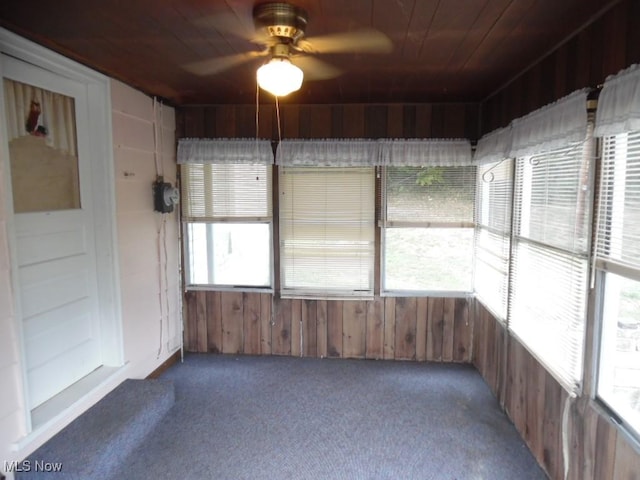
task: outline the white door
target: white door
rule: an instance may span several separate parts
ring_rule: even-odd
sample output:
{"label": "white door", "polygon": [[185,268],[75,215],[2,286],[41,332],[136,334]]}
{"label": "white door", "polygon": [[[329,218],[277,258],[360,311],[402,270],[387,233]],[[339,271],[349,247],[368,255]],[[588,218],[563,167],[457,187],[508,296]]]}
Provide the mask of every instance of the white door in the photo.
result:
{"label": "white door", "polygon": [[87,89],[83,84],[7,56],[2,55],[2,65],[5,111],[10,155],[19,296],[23,328],[29,407],[33,409],[102,365],[91,179],[91,170],[87,130],[88,100]]}

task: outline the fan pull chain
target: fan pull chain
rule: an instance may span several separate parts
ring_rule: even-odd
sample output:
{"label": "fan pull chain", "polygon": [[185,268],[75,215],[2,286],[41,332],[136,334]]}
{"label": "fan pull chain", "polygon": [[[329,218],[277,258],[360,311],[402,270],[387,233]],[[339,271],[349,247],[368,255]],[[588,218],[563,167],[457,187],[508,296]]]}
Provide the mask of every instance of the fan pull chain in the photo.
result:
{"label": "fan pull chain", "polygon": [[278,133],[278,143],[281,143],[282,138],[281,131],[281,122],[279,106],[278,96],[275,96],[275,102],[277,119]]}

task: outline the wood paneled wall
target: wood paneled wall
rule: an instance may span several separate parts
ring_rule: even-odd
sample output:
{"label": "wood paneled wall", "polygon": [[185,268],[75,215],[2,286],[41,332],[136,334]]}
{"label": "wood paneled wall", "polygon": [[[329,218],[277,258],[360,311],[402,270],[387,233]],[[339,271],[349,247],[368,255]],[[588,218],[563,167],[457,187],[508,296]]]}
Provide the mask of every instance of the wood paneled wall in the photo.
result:
{"label": "wood paneled wall", "polygon": [[[479,132],[479,103],[363,105],[359,104],[337,105],[290,105],[280,104],[281,138],[462,138],[477,139]],[[250,138],[256,137],[256,105],[213,105],[205,106],[182,107],[177,109],[177,138],[191,137],[202,138],[243,137]],[[259,137],[274,140],[279,139],[275,105],[261,104],[258,111]]]}
{"label": "wood paneled wall", "polygon": [[471,362],[474,323],[470,308],[473,301],[466,298],[389,297],[379,298],[370,301],[279,299],[267,293],[204,291],[190,291],[185,294],[185,347],[186,351],[260,355],[289,355],[294,356],[460,362]]}
{"label": "wood paneled wall", "polygon": [[496,86],[496,92],[483,102],[481,110],[482,116],[482,134],[507,125],[511,121],[566,95],[578,89],[588,87],[594,88],[602,84],[607,76],[640,61],[640,2],[636,0],[626,0],[618,3],[600,17],[534,65],[503,88]]}
{"label": "wood paneled wall", "polygon": [[[565,480],[565,460],[568,468],[568,479],[581,480],[640,480],[640,455],[625,436],[586,394],[568,401],[568,394],[516,338],[510,337],[504,327],[480,303],[476,301],[473,347],[473,363],[482,375],[528,445],[535,457],[553,480]],[[563,433],[563,417],[566,407],[568,416],[567,429]],[[568,446],[568,459],[563,459],[563,444]]]}

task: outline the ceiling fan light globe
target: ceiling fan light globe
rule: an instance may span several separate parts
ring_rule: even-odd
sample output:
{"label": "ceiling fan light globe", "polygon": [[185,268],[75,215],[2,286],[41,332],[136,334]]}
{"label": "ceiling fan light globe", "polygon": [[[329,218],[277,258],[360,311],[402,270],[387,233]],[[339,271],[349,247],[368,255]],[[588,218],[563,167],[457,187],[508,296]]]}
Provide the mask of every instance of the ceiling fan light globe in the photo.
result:
{"label": "ceiling fan light globe", "polygon": [[257,69],[257,82],[260,87],[276,96],[285,96],[300,89],[303,79],[303,73],[301,69],[293,64],[286,58],[274,58]]}

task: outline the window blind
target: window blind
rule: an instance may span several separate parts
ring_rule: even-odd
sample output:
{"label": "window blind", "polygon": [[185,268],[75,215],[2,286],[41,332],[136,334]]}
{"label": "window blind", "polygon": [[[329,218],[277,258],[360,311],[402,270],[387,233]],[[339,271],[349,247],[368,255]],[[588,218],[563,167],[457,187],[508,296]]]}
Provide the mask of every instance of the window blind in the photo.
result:
{"label": "window blind", "polygon": [[588,259],[521,240],[516,240],[512,262],[512,294],[510,309],[509,327],[570,392],[577,392],[580,387],[583,363],[582,359],[587,285]]}
{"label": "window blind", "polygon": [[476,166],[436,166],[418,167],[404,166],[402,167],[385,167],[386,177],[384,190],[385,226],[389,227],[398,226],[468,227],[473,226],[476,173]]}
{"label": "window blind", "polygon": [[327,297],[335,296],[368,296],[373,294],[375,180],[373,167],[285,167],[280,168],[280,232],[281,292],[283,296]]}
{"label": "window blind", "polygon": [[485,164],[478,167],[478,181],[477,188],[474,269],[474,290],[480,301],[495,314],[500,321],[506,321],[507,315],[509,261],[510,251],[512,183],[513,160],[509,159],[503,161]]}
{"label": "window blind", "polygon": [[182,164],[181,170],[182,210],[183,220],[192,222],[225,221],[261,221],[270,220],[272,213],[272,204],[270,190],[272,169],[271,165],[231,164]]}
{"label": "window blind", "polygon": [[588,140],[581,146],[558,149],[543,155],[517,159],[514,192],[514,224],[509,327],[552,373],[569,392],[576,392],[580,388],[582,373],[582,359],[587,287],[589,229],[588,224],[591,187],[592,142]]}
{"label": "window blind", "polygon": [[634,278],[640,279],[640,131],[611,136],[603,138],[603,156],[601,174],[601,189],[600,193],[596,253],[599,266],[606,270],[635,270]]}

